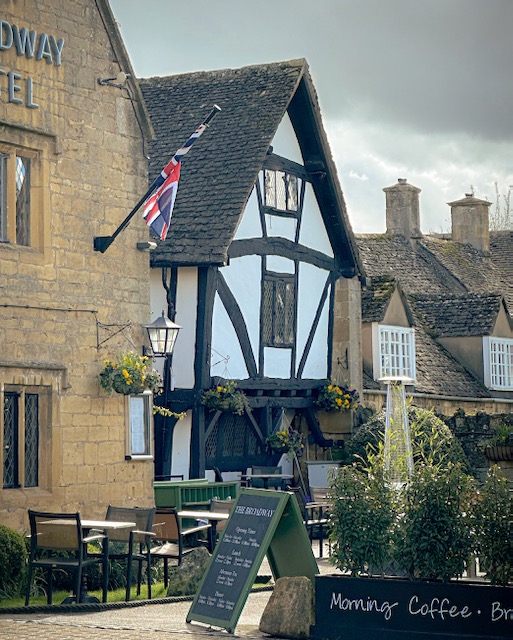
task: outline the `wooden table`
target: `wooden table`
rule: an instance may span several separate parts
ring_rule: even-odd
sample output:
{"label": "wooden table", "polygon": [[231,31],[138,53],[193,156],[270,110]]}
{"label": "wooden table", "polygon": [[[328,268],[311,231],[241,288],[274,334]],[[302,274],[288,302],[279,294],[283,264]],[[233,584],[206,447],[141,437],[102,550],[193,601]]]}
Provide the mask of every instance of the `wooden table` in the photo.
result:
{"label": "wooden table", "polygon": [[312,534],[313,532],[313,527],[317,526],[319,529],[318,533],[319,537],[319,557],[323,557],[324,528],[328,523],[328,517],[324,513],[324,509],[329,509],[331,503],[324,501],[310,501],[305,503],[305,509],[308,516],[308,521],[305,525],[312,527]]}
{"label": "wooden table", "polygon": [[218,521],[228,520],[231,514],[227,513],[205,510],[182,510],[177,512],[177,515],[181,518],[187,518],[197,520],[207,520],[211,525],[211,530],[209,533],[209,542],[208,540],[209,551],[212,552],[215,546],[217,525]]}
{"label": "wooden table", "polygon": [[[80,522],[82,529],[86,535],[91,530],[105,531],[105,542],[103,550],[103,554],[108,554],[108,530],[130,529],[134,529],[138,526],[135,522],[131,522],[107,520],[102,520],[82,519],[81,517]],[[86,576],[84,575],[82,581],[80,594],[68,596],[61,604],[71,604],[76,602],[83,603],[98,603],[101,601],[93,596],[89,596],[87,592]],[[54,519],[47,522],[43,522],[40,524],[63,525],[76,525],[75,521]]]}
{"label": "wooden table", "polygon": [[244,480],[250,481],[254,479],[262,479],[263,483],[265,489],[268,489],[270,479],[283,479],[281,480],[288,479],[293,479],[294,476],[291,474],[273,474],[271,473],[267,474],[263,474],[257,473],[259,474],[243,474],[240,478]]}

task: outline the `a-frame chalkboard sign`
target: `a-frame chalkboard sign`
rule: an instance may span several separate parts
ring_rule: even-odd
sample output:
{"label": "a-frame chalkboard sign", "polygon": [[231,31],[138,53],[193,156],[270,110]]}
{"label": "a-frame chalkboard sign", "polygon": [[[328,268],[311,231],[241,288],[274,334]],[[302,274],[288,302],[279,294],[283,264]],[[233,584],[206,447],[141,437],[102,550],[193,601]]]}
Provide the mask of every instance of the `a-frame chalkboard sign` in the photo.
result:
{"label": "a-frame chalkboard sign", "polygon": [[262,489],[243,489],[235,504],[231,515],[215,549],[186,619],[187,622],[196,621],[223,628],[233,633],[247,598],[255,581],[259,569],[266,553],[274,579],[286,576],[306,576],[313,581],[318,569],[309,538],[294,495],[286,492]]}

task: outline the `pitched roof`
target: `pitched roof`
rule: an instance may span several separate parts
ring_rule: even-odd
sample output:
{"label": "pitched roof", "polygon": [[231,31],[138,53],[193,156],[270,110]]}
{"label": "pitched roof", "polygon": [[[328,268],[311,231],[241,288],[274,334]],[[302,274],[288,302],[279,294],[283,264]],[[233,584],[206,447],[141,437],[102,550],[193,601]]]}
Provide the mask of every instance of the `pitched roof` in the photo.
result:
{"label": "pitched roof", "polygon": [[506,231],[498,231],[490,233],[490,258],[500,274],[502,280],[503,286],[502,290],[506,299],[510,313],[513,313],[513,230]]}
{"label": "pitched roof", "polygon": [[422,393],[467,398],[477,398],[490,397],[490,393],[478,379],[458,362],[451,354],[425,331],[415,331],[415,349],[416,377],[415,392]]}
{"label": "pitched roof", "polygon": [[422,324],[434,332],[437,337],[447,337],[488,336],[492,334],[500,309],[504,302],[501,294],[476,294],[472,293],[461,296],[450,296],[446,295],[434,296],[411,296],[410,301],[422,320]]}
{"label": "pitched roof", "polygon": [[307,172],[309,172],[341,273],[350,277],[361,271],[358,255],[326,136],[322,125],[319,106],[306,61],[301,59],[232,69],[141,79],[140,84],[157,137],[151,146],[150,179],[154,179],[171,157],[209,112],[215,103],[223,110],[183,161],[180,184],[167,240],[159,244],[151,255],[151,266],[215,264],[220,265],[227,263],[229,246],[235,234],[239,221],[277,129],[287,110],[297,135]]}
{"label": "pitched roof", "polygon": [[409,240],[403,236],[381,235],[357,235],[356,238],[365,272],[370,279],[387,275],[392,275],[400,282],[405,294],[459,295],[469,292],[501,292],[503,288],[502,278],[499,270],[490,259],[484,256],[470,245],[431,236],[424,236],[418,240]]}
{"label": "pitched roof", "polygon": [[[501,303],[503,304],[504,278],[497,262],[480,253],[470,245],[456,242],[443,237],[427,236],[411,240],[399,235],[356,235],[361,257],[369,283],[367,290],[362,291],[362,317],[367,321],[381,321],[388,299],[391,279],[395,280],[402,289],[406,298],[406,308],[410,307],[416,328],[415,339],[417,381],[415,385],[415,392],[456,397],[489,397],[490,393],[478,379],[464,367],[436,340],[436,336],[452,336],[491,335]],[[510,263],[503,257],[504,269],[510,269]],[[375,387],[364,384],[368,390]]]}
{"label": "pitched roof", "polygon": [[373,277],[362,290],[361,296],[362,322],[383,322],[391,299],[396,289],[403,300],[406,314],[410,323],[413,324],[413,319],[408,305],[404,300],[404,294],[400,283],[391,275]]}

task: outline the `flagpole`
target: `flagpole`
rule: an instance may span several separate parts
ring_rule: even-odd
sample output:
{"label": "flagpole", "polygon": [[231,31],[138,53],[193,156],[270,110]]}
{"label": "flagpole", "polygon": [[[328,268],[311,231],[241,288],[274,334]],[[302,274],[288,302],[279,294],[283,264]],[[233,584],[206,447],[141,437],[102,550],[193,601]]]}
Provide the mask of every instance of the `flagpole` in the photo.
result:
{"label": "flagpole", "polygon": [[[138,202],[111,236],[94,236],[93,245],[95,251],[105,252],[119,234],[126,228],[133,217],[142,205],[153,192],[158,185],[162,182],[162,175],[160,174],[153,182],[147,191]],[[191,145],[221,110],[218,105],[214,105],[212,110],[208,116],[195,131],[194,133],[187,141],[174,155],[171,161],[176,164],[180,161],[181,157],[187,153]],[[200,131],[199,135],[195,134]]]}

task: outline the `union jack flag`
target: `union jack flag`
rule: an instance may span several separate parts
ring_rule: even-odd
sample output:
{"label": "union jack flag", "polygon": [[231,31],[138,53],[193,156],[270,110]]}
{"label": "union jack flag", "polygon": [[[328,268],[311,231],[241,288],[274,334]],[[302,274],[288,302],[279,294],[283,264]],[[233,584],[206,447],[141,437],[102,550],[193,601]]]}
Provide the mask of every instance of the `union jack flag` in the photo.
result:
{"label": "union jack flag", "polygon": [[154,190],[144,204],[144,212],[143,217],[146,221],[146,223],[162,240],[166,239],[171,220],[172,213],[177,193],[181,161],[195,141],[200,137],[207,127],[210,119],[221,109],[215,105],[214,109],[205,122],[200,125],[180,149],[178,149],[171,160],[162,171],[153,186]]}
{"label": "union jack flag", "polygon": [[160,187],[157,183],[157,188],[145,203],[143,217],[146,221],[146,223],[161,240],[165,240],[167,236],[178,188],[181,163],[173,158],[163,170],[160,177]]}

